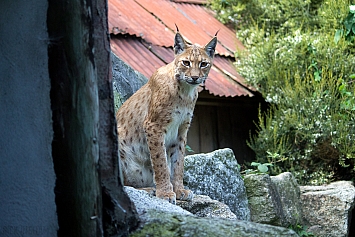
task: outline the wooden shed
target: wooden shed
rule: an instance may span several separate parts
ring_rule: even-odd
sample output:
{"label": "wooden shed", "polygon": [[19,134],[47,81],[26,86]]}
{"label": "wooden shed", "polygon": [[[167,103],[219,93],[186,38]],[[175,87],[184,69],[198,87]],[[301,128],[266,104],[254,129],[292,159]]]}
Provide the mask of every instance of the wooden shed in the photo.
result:
{"label": "wooden shed", "polygon": [[150,1],[146,0],[108,0],[108,20],[111,39],[111,49],[113,53],[133,68],[149,78],[159,67],[169,63],[174,59],[173,46],[175,31],[175,23],[179,26],[180,31],[187,41],[203,45],[209,41],[219,29],[218,42],[213,66],[205,85],[201,86],[192,124],[188,136],[188,145],[196,152],[207,152],[226,147],[232,148],[239,162],[250,161],[256,156],[246,143],[249,134],[255,132],[254,120],[256,121],[259,107],[264,101],[258,92],[246,85],[245,80],[237,71],[235,65],[235,50],[245,50],[243,45],[237,38],[235,32],[216,20],[213,13],[204,4],[208,1],[198,0],[177,0],[173,1],[165,0]]}
{"label": "wooden shed", "polygon": [[194,116],[190,130],[189,130],[187,142],[194,152],[208,152],[222,148],[231,148],[233,151],[239,163],[243,163],[245,161],[251,162],[255,157],[255,153],[248,147],[246,142],[249,138],[250,134],[255,134],[256,127],[254,121],[257,121],[258,117],[258,110],[260,106],[264,109],[265,103],[263,99],[259,94],[252,97],[238,96],[240,97],[216,97],[204,91],[199,94],[199,98],[195,107]]}

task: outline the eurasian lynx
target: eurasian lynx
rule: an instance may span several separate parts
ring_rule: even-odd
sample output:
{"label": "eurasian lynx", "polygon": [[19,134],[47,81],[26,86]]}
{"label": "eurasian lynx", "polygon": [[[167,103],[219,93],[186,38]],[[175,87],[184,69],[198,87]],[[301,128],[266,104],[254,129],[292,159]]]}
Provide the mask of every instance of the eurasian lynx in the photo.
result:
{"label": "eurasian lynx", "polygon": [[212,66],[217,40],[216,34],[209,43],[202,47],[188,44],[177,29],[174,46],[175,58],[172,62],[160,68],[153,74],[148,82],[124,103],[117,113],[118,130],[120,155],[120,161],[124,176],[124,184],[138,188],[155,187],[157,197],[167,200],[172,203],[176,203],[176,198],[182,200],[189,200],[193,199],[193,193],[189,190],[184,189],[183,182],[183,172],[184,158],[187,134],[191,121],[198,94],[198,85],[204,83]]}

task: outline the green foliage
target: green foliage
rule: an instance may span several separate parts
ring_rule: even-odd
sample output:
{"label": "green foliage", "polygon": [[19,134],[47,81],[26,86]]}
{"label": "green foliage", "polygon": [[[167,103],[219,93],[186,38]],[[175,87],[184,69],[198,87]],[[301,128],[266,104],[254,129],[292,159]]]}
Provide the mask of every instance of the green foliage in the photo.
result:
{"label": "green foliage", "polygon": [[289,227],[291,229],[295,231],[298,235],[298,236],[303,237],[312,237],[315,235],[311,232],[308,232],[307,229],[308,228],[299,224],[295,224],[297,225],[293,225]]}
{"label": "green foliage", "polygon": [[[256,152],[258,162],[267,162],[276,164],[271,169],[273,175],[286,171],[292,171],[301,183],[320,184],[326,182],[330,182],[335,174],[335,167],[340,163],[343,167],[354,163],[355,153],[355,146],[352,142],[355,138],[355,125],[353,89],[351,93],[345,89],[347,84],[330,73],[322,70],[322,80],[316,80],[311,73],[305,78],[298,76],[280,75],[285,81],[279,91],[277,104],[272,105],[267,114],[259,115],[259,134],[252,138],[248,145]],[[282,80],[275,75],[277,80]]]}
{"label": "green foliage", "polygon": [[355,5],[351,5],[350,8],[348,15],[344,21],[344,27],[341,29],[337,30],[335,35],[334,39],[336,43],[339,42],[340,38],[344,36],[346,40],[350,42],[354,42],[355,36]]}
{"label": "green foliage", "polygon": [[318,8],[316,7],[323,0],[295,0],[293,1],[285,0],[210,0],[210,8],[215,11],[219,20],[224,23],[233,23],[240,29],[247,29],[255,21],[260,28],[265,27],[269,32],[277,30],[287,31],[303,25],[307,25],[311,27],[319,27],[317,17],[318,16],[317,12]]}
{"label": "green foliage", "polygon": [[194,153],[194,151],[190,146],[186,144],[185,148],[187,152]]}
{"label": "green foliage", "polygon": [[245,9],[246,5],[243,1],[229,0],[213,0],[215,1],[210,1],[210,7],[217,13],[217,17],[222,23],[226,24],[232,22],[236,23],[238,21],[236,20],[241,20],[241,14]]}
{"label": "green foliage", "polygon": [[[354,96],[355,90],[355,74],[354,37],[353,25],[355,31],[355,12],[349,8],[350,2],[345,0],[315,0],[301,1],[275,0],[271,1],[263,0],[253,0],[249,1],[237,0],[224,1],[220,0],[213,0],[211,4],[212,9],[216,9],[218,17],[238,24],[238,36],[248,48],[248,52],[237,52],[237,56],[240,60],[236,64],[238,70],[252,86],[262,93],[266,101],[270,103],[270,109],[265,113],[259,113],[258,132],[257,136],[252,137],[248,143],[255,152],[257,157],[256,163],[262,164],[269,163],[274,165],[269,167],[272,175],[291,170],[301,184],[320,184],[345,177],[344,174],[351,176],[355,171],[355,102]],[[214,6],[222,2],[239,7],[228,9],[230,17],[222,16],[228,10],[220,4],[220,9]],[[339,34],[338,29],[343,29],[344,34]]]}

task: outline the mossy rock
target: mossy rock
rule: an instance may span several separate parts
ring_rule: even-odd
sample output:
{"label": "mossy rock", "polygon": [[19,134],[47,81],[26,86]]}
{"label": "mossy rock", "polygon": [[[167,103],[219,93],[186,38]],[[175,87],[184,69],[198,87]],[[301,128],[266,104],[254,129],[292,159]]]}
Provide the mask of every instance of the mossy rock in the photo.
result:
{"label": "mossy rock", "polygon": [[298,236],[294,231],[286,228],[267,225],[244,221],[231,220],[218,218],[202,218],[191,216],[178,215],[174,214],[151,210],[147,214],[149,217],[143,227],[129,235],[133,237],[153,236],[157,237],[162,236],[166,237],[175,236],[183,236],[198,237],[202,236],[209,237],[221,236],[240,237],[257,237],[261,236],[266,237],[289,236],[287,237]]}

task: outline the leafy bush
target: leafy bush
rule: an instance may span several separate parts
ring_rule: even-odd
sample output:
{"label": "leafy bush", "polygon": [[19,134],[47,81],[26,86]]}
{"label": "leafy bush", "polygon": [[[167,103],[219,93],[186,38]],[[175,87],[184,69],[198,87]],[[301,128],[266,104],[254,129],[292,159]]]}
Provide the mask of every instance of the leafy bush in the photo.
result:
{"label": "leafy bush", "polygon": [[317,6],[323,0],[296,0],[292,1],[284,0],[275,0],[271,1],[267,0],[211,0],[210,5],[211,9],[215,11],[218,19],[224,23],[233,23],[240,29],[248,28],[255,21],[259,27],[265,27],[265,29],[272,31],[278,30],[285,31],[296,28],[302,25],[306,25],[309,27],[317,27],[318,22],[317,19]]}
{"label": "leafy bush", "polygon": [[353,158],[355,158],[355,128],[354,103],[348,91],[342,92],[344,84],[343,80],[333,76],[331,72],[322,71],[322,80],[316,81],[314,75],[310,74],[303,78],[296,74],[292,79],[291,74],[275,76],[285,80],[278,94],[278,103],[273,105],[267,114],[259,116],[259,135],[251,139],[249,145],[256,153],[258,162],[266,162],[275,164],[271,168],[274,174],[291,170],[301,183],[318,184],[331,181],[339,170],[338,164],[345,166],[350,165],[354,166]]}
{"label": "leafy bush", "polygon": [[[258,125],[259,129],[258,134],[250,139],[249,146],[255,151],[258,163],[271,163],[270,169],[272,174],[277,174],[284,171],[292,171],[300,183],[321,184],[336,179],[351,178],[355,170],[355,103],[354,98],[355,88],[354,84],[355,72],[354,39],[350,36],[355,34],[355,13],[349,9],[349,2],[344,0],[317,0],[299,1],[277,0],[272,1],[260,0],[245,1],[241,0],[212,0],[211,7],[217,11],[218,17],[238,24],[238,36],[248,48],[248,52],[238,52],[237,57],[241,59],[236,64],[238,70],[250,84],[259,90],[270,105],[270,109],[264,114],[260,112]],[[234,5],[239,7],[226,9],[223,4],[227,5]],[[224,16],[227,11],[230,17]]]}

